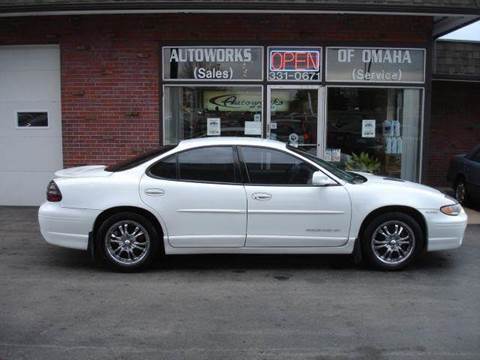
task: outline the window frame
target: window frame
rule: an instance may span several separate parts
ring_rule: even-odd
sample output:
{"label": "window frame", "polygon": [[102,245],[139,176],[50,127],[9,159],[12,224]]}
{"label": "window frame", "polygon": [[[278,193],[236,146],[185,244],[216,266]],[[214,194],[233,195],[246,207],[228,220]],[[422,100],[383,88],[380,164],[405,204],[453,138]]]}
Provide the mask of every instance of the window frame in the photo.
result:
{"label": "window frame", "polygon": [[[15,117],[14,115],[15,127],[18,130],[47,130],[51,128],[50,123],[50,112],[46,109],[34,109],[36,110],[28,109],[18,109],[14,111]],[[20,113],[46,113],[47,115],[47,126],[19,126],[18,117]]]}
{"label": "window frame", "polygon": [[245,174],[245,185],[257,186],[280,187],[320,187],[312,184],[271,184],[255,183],[251,182],[249,173],[247,165],[242,153],[242,147],[265,149],[282,153],[289,155],[300,160],[317,170],[314,171],[320,171],[331,179],[337,183],[331,186],[342,186],[342,184],[336,179],[331,176],[322,168],[315,164],[309,160],[302,157],[292,152],[274,148],[265,146],[249,145],[236,145],[239,158],[240,162],[242,163],[242,167]]}
{"label": "window frame", "polygon": [[[146,175],[152,178],[160,180],[171,181],[183,182],[196,183],[208,184],[229,185],[244,185],[244,174],[241,170],[239,160],[238,153],[235,145],[229,145],[223,144],[221,145],[206,145],[184,149],[168,155],[159,159],[150,165],[148,167],[145,172]],[[199,149],[208,148],[212,148],[214,147],[228,147],[232,149],[233,154],[234,176],[234,182],[206,181],[202,180],[180,179],[179,174],[180,169],[179,166],[179,154],[189,151],[194,151]],[[171,178],[166,178],[157,176],[151,173],[151,169],[160,162],[171,157],[175,157],[176,166],[175,167],[175,179]]]}

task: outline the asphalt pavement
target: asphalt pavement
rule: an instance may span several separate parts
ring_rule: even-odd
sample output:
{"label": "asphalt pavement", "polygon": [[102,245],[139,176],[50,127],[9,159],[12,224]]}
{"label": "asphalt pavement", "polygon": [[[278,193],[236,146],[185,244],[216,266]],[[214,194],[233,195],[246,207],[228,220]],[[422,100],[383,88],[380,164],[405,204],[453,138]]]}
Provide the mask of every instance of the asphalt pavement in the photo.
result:
{"label": "asphalt pavement", "polygon": [[464,244],[460,249],[427,254],[408,269],[400,272],[378,272],[355,266],[349,256],[251,256],[202,255],[169,257],[158,263],[149,272],[130,274],[113,273],[92,263],[85,252],[52,247],[42,239],[37,225],[35,208],[0,207],[0,359],[82,359],[201,359],[480,359],[480,225],[469,225]]}

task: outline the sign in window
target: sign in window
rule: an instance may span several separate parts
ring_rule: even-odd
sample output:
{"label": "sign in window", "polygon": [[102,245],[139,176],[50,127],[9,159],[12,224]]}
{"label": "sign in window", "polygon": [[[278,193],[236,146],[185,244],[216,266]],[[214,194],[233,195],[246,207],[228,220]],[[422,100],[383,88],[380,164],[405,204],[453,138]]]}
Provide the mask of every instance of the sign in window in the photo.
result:
{"label": "sign in window", "polygon": [[425,80],[425,49],[399,48],[368,48],[346,47],[327,47],[326,66],[326,81],[351,82],[358,82],[362,83],[371,82],[386,83],[384,82],[397,83],[423,83]]}
{"label": "sign in window", "polygon": [[292,48],[268,48],[268,81],[294,81],[298,82],[313,81],[317,81],[321,80],[321,55],[322,53],[321,48],[312,48],[296,47]]}
{"label": "sign in window", "polygon": [[185,47],[163,47],[163,80],[229,81],[242,81],[263,80],[263,47],[259,46],[193,46]]}

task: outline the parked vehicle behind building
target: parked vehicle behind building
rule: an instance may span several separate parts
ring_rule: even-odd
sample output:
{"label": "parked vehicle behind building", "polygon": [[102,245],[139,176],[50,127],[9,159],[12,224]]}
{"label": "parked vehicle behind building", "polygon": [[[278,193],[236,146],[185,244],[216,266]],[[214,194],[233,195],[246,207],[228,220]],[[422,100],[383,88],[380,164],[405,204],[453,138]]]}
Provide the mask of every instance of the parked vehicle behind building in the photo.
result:
{"label": "parked vehicle behind building", "polygon": [[480,144],[467,154],[458,155],[452,158],[450,164],[447,176],[448,180],[455,192],[456,199],[463,205],[478,205],[480,202]]}

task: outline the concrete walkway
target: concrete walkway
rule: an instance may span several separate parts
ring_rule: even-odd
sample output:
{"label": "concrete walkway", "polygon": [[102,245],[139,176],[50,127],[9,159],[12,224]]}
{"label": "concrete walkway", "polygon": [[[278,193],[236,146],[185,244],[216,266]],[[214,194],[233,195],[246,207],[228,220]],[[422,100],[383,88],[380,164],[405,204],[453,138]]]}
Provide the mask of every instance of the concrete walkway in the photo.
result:
{"label": "concrete walkway", "polygon": [[465,208],[466,213],[467,211],[468,219],[468,224],[475,225],[480,224],[480,211],[468,208]]}

